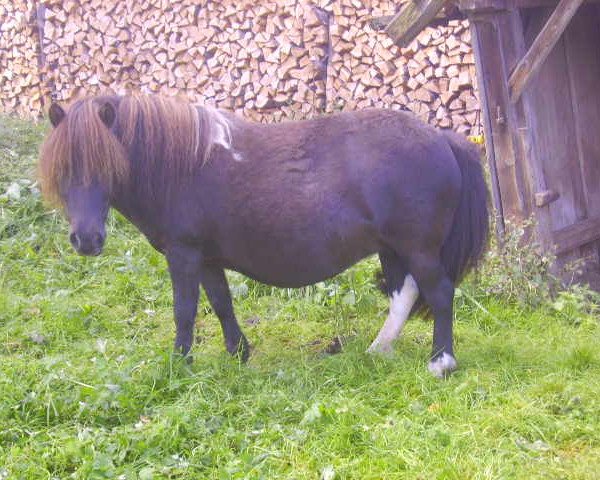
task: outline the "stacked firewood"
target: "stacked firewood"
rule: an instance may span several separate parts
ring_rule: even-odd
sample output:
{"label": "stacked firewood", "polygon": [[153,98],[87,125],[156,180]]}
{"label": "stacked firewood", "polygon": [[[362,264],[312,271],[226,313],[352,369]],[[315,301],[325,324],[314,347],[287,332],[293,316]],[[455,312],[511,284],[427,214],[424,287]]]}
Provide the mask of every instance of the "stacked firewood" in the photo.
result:
{"label": "stacked firewood", "polygon": [[271,1],[229,0],[143,0],[132,2],[113,0],[49,0],[36,7],[25,1],[11,3],[9,19],[19,12],[21,20],[2,25],[1,49],[8,48],[10,57],[0,59],[4,74],[0,70],[0,110],[22,113],[24,109],[38,114],[51,96],[67,102],[80,96],[109,91],[120,93],[136,90],[186,96],[193,100],[236,111],[248,118],[259,121],[276,121],[288,118],[306,118],[322,112],[378,106],[411,110],[430,123],[467,132],[478,125],[478,104],[474,83],[474,64],[466,22],[453,21],[446,27],[425,30],[406,50],[397,48],[386,35],[370,26],[374,17],[395,14],[399,2],[384,0],[275,0]]}
{"label": "stacked firewood", "polygon": [[447,26],[426,29],[406,48],[399,48],[383,33],[374,31],[370,19],[389,14],[394,2],[378,1],[379,6],[370,10],[359,6],[362,2],[355,0],[345,0],[341,2],[323,1],[332,15],[330,30],[332,54],[328,77],[328,88],[333,107],[354,109],[372,106],[408,109],[425,121],[444,128],[451,128],[463,132],[477,131],[479,124],[479,104],[476,92],[474,56],[470,45],[470,33],[467,21],[451,20]]}
{"label": "stacked firewood", "polygon": [[34,2],[30,1],[20,0],[0,3],[0,111],[13,113],[25,117],[39,114],[42,94],[39,69],[40,60],[39,55],[39,39],[36,26],[34,12]]}

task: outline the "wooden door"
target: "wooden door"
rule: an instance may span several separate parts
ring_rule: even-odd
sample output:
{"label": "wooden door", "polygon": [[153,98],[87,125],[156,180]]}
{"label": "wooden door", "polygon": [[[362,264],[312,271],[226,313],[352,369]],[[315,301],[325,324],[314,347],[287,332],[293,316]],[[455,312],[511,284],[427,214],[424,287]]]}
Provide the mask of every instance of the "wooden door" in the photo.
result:
{"label": "wooden door", "polygon": [[[538,73],[532,80],[525,93],[531,108],[528,120],[534,150],[542,170],[538,173],[549,190],[559,195],[555,200],[536,209],[535,215],[547,225],[551,243],[557,246],[557,253],[566,253],[600,239],[600,7],[591,4],[582,6]],[[523,30],[526,48],[534,40],[551,12],[551,7],[522,10]]]}

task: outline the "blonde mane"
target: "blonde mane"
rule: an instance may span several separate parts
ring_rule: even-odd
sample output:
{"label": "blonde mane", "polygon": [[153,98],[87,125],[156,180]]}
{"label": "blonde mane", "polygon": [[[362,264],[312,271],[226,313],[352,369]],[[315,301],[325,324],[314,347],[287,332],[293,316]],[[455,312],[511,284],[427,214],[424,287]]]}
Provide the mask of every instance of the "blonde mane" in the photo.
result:
{"label": "blonde mane", "polygon": [[[74,182],[89,184],[95,180],[100,181],[111,194],[117,186],[133,185],[154,196],[167,193],[179,183],[208,161],[215,146],[219,145],[227,149],[232,149],[232,137],[230,123],[224,115],[215,109],[194,105],[176,98],[137,94],[123,97],[93,97],[77,101],[68,110],[66,117],[48,135],[41,148],[39,166],[39,178],[43,194],[47,200],[54,204],[63,204],[62,190]],[[100,120],[99,109],[107,102],[111,103],[116,114],[114,123],[110,129]]]}

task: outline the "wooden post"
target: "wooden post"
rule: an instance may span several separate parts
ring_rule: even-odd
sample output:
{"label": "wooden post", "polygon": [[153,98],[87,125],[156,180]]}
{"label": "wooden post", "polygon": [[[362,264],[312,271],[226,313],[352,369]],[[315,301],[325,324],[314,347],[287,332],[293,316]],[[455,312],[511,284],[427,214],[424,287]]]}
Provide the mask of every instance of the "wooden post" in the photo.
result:
{"label": "wooden post", "polygon": [[504,38],[507,34],[506,29],[495,12],[473,13],[469,17],[471,25],[473,47],[475,51],[480,99],[485,120],[484,125],[488,160],[492,177],[492,191],[496,214],[497,234],[500,238],[504,232],[504,219],[511,219],[521,221],[527,219],[532,211],[532,201],[530,193],[530,186],[525,176],[527,160],[519,132],[520,120],[515,110],[509,101],[507,82],[508,72],[506,56],[515,54],[504,50],[510,43]]}
{"label": "wooden post", "polygon": [[499,243],[503,240],[505,233],[504,215],[502,202],[502,198],[497,167],[491,123],[490,110],[487,95],[489,88],[485,79],[484,70],[481,57],[481,44],[479,40],[479,30],[482,28],[472,19],[470,19],[470,25],[472,42],[476,63],[476,70],[480,92],[479,96],[484,122],[484,128],[487,157],[491,180],[492,193],[492,197],[495,213],[495,218],[496,236]]}
{"label": "wooden post", "polygon": [[409,0],[393,18],[385,29],[385,33],[387,33],[398,46],[407,46],[435,17],[438,12],[448,0]]}

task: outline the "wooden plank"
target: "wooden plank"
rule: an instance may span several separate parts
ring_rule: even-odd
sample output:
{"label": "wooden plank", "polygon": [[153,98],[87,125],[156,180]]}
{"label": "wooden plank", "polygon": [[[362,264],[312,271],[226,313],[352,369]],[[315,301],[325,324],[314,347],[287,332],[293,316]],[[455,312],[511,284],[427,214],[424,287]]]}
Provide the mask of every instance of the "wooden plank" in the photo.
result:
{"label": "wooden plank", "polygon": [[586,204],[589,216],[600,216],[600,136],[591,132],[600,132],[600,92],[598,88],[600,81],[600,50],[598,46],[600,42],[600,17],[597,6],[589,5],[584,5],[575,16],[566,31],[565,35],[566,57],[572,95],[572,106],[574,113],[574,122],[580,166],[582,173]]}
{"label": "wooden plank", "polygon": [[407,46],[435,17],[440,9],[443,7],[447,0],[410,0],[402,6],[401,10],[399,11],[385,28],[385,33],[389,35],[396,44],[400,46]]}
{"label": "wooden plank", "polygon": [[[535,192],[540,192],[548,190],[543,165],[543,159],[539,156],[536,148],[537,114],[528,95],[523,95],[521,100],[508,108],[513,112],[515,125],[513,131],[515,154],[515,160],[522,167],[515,170],[515,174],[528,202],[527,208],[534,216],[536,222],[532,229],[537,230],[537,239],[543,248],[549,249],[551,245],[551,224],[548,208],[535,208],[530,202],[535,202]],[[511,70],[527,50],[526,46],[521,13],[517,10],[511,10],[498,16],[498,23],[501,31],[504,59],[507,72]],[[533,232],[527,230],[527,235]]]}
{"label": "wooden plank", "polygon": [[532,44],[530,48],[514,70],[509,79],[510,99],[513,104],[517,101],[533,75],[538,72],[543,63],[558,41],[577,10],[584,0],[560,0],[558,5]]}
{"label": "wooden plank", "polygon": [[[457,7],[452,2],[452,0],[446,0],[444,6],[434,17],[428,25],[434,28],[440,26],[445,26],[451,20],[464,20],[465,18],[464,14],[461,14]],[[382,16],[376,16],[371,18],[369,24],[374,30],[379,31],[384,30],[397,15],[384,15]]]}
{"label": "wooden plank", "polygon": [[553,233],[553,242],[556,246],[555,253],[560,254],[565,253],[573,250],[579,247],[600,239],[600,217],[589,218],[568,226]]}
{"label": "wooden plank", "polygon": [[532,207],[532,202],[527,182],[524,177],[524,167],[526,162],[518,135],[518,125],[516,121],[515,112],[508,99],[507,78],[507,69],[505,63],[505,54],[500,23],[503,16],[497,17],[493,14],[470,16],[473,46],[475,51],[480,99],[483,108],[486,144],[492,175],[496,174],[498,181],[493,181],[492,188],[495,204],[501,203],[500,213],[503,217],[499,223],[507,219],[522,221],[529,217]]}
{"label": "wooden plank", "polygon": [[[533,112],[532,134],[535,139],[535,152],[542,164],[545,186],[540,185],[535,190],[550,189],[555,191],[561,196],[547,206],[551,231],[560,230],[586,217],[587,211],[577,150],[577,145],[569,78],[566,61],[564,39],[561,39],[548,56],[535,79],[532,88],[528,89],[526,96]],[[524,32],[526,43],[533,41],[544,24],[545,16],[552,12],[548,9],[530,10],[524,17],[524,23],[528,26]]]}
{"label": "wooden plank", "polygon": [[510,7],[507,0],[459,0],[459,9],[464,12],[472,14],[473,13],[492,13],[498,11],[506,10]]}
{"label": "wooden plank", "polygon": [[483,118],[486,148],[486,154],[490,175],[492,195],[492,199],[494,207],[496,234],[498,242],[502,243],[505,232],[504,215],[502,201],[502,195],[500,187],[491,123],[491,114],[489,84],[483,71],[487,72],[482,63],[482,48],[487,47],[485,38],[481,41],[480,36],[487,27],[471,20],[470,26],[473,48],[477,65],[476,72],[478,81],[480,101]]}
{"label": "wooden plank", "polygon": [[[510,131],[515,151],[515,175],[521,192],[526,204],[526,210],[531,213],[533,207],[532,198],[532,187],[524,177],[531,174],[530,167],[530,159],[536,158],[531,150],[533,139],[533,134],[529,128],[529,119],[525,111],[525,103],[521,102],[516,105],[506,104],[507,116],[511,117],[511,126]],[[512,10],[497,17],[499,31],[503,53],[503,57],[506,79],[508,74],[526,50],[521,18],[518,11]],[[508,95],[508,90],[505,86],[505,90]]]}

